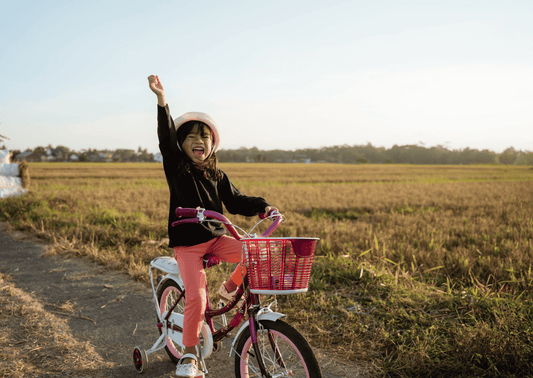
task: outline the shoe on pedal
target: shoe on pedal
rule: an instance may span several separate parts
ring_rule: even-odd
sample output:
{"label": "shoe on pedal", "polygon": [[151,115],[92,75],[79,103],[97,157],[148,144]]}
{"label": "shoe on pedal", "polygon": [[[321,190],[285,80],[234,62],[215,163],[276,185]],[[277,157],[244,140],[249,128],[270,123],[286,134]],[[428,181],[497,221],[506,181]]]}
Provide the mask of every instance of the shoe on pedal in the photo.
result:
{"label": "shoe on pedal", "polygon": [[221,285],[218,292],[219,295],[222,300],[228,303],[228,302],[232,301],[236,294],[237,290],[237,289],[229,293],[225,286],[226,282],[225,280]]}
{"label": "shoe on pedal", "polygon": [[[205,374],[198,369],[198,362],[197,357],[193,354],[188,353],[182,356],[176,367],[176,373],[175,371],[176,376],[184,378],[205,378]],[[194,360],[194,363],[183,363],[183,360],[188,358]]]}

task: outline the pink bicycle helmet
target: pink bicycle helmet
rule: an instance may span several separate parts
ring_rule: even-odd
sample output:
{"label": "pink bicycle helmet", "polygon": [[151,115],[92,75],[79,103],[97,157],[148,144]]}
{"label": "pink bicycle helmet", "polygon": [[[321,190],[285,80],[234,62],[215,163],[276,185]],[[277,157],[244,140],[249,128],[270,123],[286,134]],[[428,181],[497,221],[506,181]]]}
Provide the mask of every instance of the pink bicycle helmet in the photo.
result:
{"label": "pink bicycle helmet", "polygon": [[[213,138],[213,142],[212,153],[216,152],[220,145],[220,137],[217,126],[215,122],[208,114],[201,112],[189,112],[182,115],[174,120],[176,131],[185,123],[191,121],[199,121],[205,123],[211,130]],[[181,151],[181,145],[180,147],[178,143],[178,147]]]}

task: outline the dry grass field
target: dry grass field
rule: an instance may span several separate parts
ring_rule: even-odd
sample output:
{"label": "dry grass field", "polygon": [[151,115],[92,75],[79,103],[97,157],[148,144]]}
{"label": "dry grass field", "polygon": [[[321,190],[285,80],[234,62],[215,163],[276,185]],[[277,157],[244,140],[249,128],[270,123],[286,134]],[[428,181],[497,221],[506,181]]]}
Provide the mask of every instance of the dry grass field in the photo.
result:
{"label": "dry grass field", "polygon": [[[308,294],[280,298],[282,309],[315,346],[331,349],[346,359],[364,361],[375,366],[376,374],[384,373],[390,376],[533,376],[533,285],[533,168],[521,166],[448,166],[301,164],[221,164],[222,168],[243,193],[262,196],[282,211],[288,219],[277,231],[277,236],[309,236],[321,238]],[[31,187],[27,196],[0,201],[0,218],[21,229],[30,230],[53,243],[49,253],[81,255],[116,269],[127,271],[134,279],[147,280],[147,263],[156,256],[168,253],[165,242],[168,207],[168,191],[161,164],[54,164],[30,163]],[[223,266],[209,273],[213,285],[221,281],[228,268]],[[236,224],[250,228],[256,219],[228,215]]]}

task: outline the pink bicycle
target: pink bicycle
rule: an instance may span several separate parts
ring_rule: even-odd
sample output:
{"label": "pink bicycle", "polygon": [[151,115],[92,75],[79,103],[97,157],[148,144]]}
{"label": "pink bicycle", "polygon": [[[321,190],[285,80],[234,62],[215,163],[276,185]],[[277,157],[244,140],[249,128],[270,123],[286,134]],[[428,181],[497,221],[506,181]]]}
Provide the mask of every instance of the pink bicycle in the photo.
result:
{"label": "pink bicycle", "polygon": [[[243,281],[232,301],[226,304],[219,302],[219,308],[212,308],[208,298],[201,334],[199,368],[206,374],[205,359],[220,348],[223,340],[246,319],[237,332],[230,350],[230,358],[235,357],[235,377],[240,378],[258,377],[267,378],[290,377],[322,378],[321,369],[311,347],[304,337],[293,327],[280,319],[286,315],[271,310],[276,298],[268,305],[260,303],[266,295],[295,294],[307,291],[317,238],[274,238],[268,237],[284,219],[277,211],[262,215],[260,220],[248,233],[234,225],[223,214],[203,209],[179,209],[175,212],[181,219],[173,224],[215,221],[224,224],[233,237],[243,241],[242,260],[247,269]],[[164,348],[172,360],[177,363],[184,353],[184,347],[182,343],[183,315],[186,293],[175,258],[166,256],[154,259],[150,264],[149,272],[157,315],[160,337],[148,351],[136,346],[133,353],[133,362],[137,371],[142,374],[148,366],[148,355]],[[251,233],[255,227],[265,219],[274,221],[260,237]],[[220,262],[216,257],[207,255],[203,257],[205,269],[216,265]],[[228,324],[225,314],[237,307],[238,311]],[[222,317],[222,328],[215,329],[214,317]],[[154,279],[153,269],[163,272]],[[244,232],[245,236],[240,236],[235,227]]]}

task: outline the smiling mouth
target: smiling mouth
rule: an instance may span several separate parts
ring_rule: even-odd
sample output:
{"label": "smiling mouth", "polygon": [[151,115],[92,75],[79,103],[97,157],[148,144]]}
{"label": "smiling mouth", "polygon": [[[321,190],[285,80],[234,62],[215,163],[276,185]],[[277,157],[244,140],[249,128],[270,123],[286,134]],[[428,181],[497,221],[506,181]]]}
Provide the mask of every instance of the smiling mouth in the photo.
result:
{"label": "smiling mouth", "polygon": [[192,150],[194,155],[199,157],[203,155],[204,153],[204,148],[196,147],[198,148],[193,148],[193,150]]}

